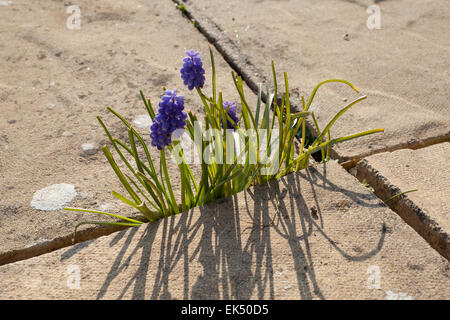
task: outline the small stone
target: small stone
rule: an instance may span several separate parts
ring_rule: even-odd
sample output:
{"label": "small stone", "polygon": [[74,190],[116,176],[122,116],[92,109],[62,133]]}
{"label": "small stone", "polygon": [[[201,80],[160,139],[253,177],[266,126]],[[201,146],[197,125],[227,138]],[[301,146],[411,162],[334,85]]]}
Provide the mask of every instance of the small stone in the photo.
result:
{"label": "small stone", "polygon": [[349,35],[347,32],[343,37],[344,40],[349,41],[350,40]]}
{"label": "small stone", "polygon": [[47,106],[48,109],[53,109],[56,105],[52,103],[48,103]]}
{"label": "small stone", "polygon": [[357,174],[357,169],[358,168],[354,167],[349,169],[349,173],[353,175],[354,176],[358,175]]}
{"label": "small stone", "polygon": [[342,98],[343,103],[344,102],[347,102],[349,100],[346,98]]}
{"label": "small stone", "polygon": [[0,1],[0,6],[10,6],[14,3],[12,1]]}
{"label": "small stone", "polygon": [[105,203],[101,205],[100,205],[99,209],[101,210],[99,211],[107,211],[111,209],[113,208],[111,207],[113,207],[111,203]]}
{"label": "small stone", "polygon": [[98,145],[95,143],[83,143],[81,147],[83,151],[86,155],[93,155],[97,153],[98,149]]}
{"label": "small stone", "polygon": [[140,114],[142,115],[138,115],[133,122],[137,127],[144,129],[149,129],[152,124],[152,121],[149,115],[147,114]]}
{"label": "small stone", "polygon": [[292,285],[288,285],[284,287],[284,290],[288,290],[292,288]]}
{"label": "small stone", "polygon": [[70,137],[74,135],[72,133],[68,131],[64,131],[62,134],[62,136],[66,137]]}
{"label": "small stone", "polygon": [[35,192],[32,199],[30,204],[32,208],[39,210],[48,211],[62,210],[68,203],[70,203],[77,194],[75,187],[71,184],[61,183],[63,184],[54,184],[47,187],[39,190]]}
{"label": "small stone", "polygon": [[16,120],[15,119],[12,119],[7,121],[9,123],[7,124],[12,124],[16,123]]}

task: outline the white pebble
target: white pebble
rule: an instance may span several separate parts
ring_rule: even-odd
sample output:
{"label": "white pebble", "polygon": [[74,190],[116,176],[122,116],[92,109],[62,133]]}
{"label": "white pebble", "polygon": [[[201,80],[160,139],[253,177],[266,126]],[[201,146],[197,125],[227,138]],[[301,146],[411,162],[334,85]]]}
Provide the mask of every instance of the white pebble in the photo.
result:
{"label": "white pebble", "polygon": [[99,209],[101,210],[99,211],[107,211],[111,209],[113,208],[111,207],[113,207],[111,203],[105,203],[101,205],[100,205]]}
{"label": "white pebble", "polygon": [[133,123],[140,128],[145,129],[149,129],[152,124],[152,121],[149,115],[147,114],[142,114],[137,116]]}
{"label": "white pebble", "polygon": [[0,6],[10,6],[14,3],[12,1],[0,1]]}
{"label": "white pebble", "polygon": [[47,106],[48,109],[53,109],[56,105],[52,103],[48,103]]}
{"label": "white pebble", "polygon": [[68,131],[64,131],[62,134],[62,136],[66,137],[70,137],[74,135],[72,133]]}
{"label": "white pebble", "polygon": [[64,208],[68,203],[70,203],[77,194],[75,187],[71,184],[61,183],[63,184],[54,184],[47,187],[39,190],[35,192],[32,199],[30,204],[32,208],[40,210],[49,211],[60,210]]}
{"label": "white pebble", "polygon": [[88,143],[83,143],[81,147],[84,153],[88,155],[92,155],[96,153],[97,153],[98,149],[98,145],[94,143],[90,142]]}

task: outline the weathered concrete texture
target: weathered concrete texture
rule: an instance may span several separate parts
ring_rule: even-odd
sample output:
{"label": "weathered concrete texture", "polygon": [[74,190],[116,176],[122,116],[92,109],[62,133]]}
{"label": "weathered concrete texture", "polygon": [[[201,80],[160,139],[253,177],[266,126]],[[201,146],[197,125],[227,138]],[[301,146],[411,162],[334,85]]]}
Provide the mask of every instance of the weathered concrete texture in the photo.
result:
{"label": "weathered concrete texture", "polygon": [[[151,99],[156,109],[164,85],[171,90],[176,87],[185,97],[185,107],[201,116],[203,112],[201,101],[196,94],[184,87],[179,73],[186,50],[193,49],[201,51],[208,79],[204,92],[210,94],[210,68],[208,43],[190,22],[186,20],[170,1],[154,1],[147,4],[141,1],[129,1],[85,0],[72,3],[80,6],[81,30],[67,29],[67,1],[33,1],[17,0],[10,6],[1,8],[0,13],[0,214],[0,264],[7,262],[15,251],[57,239],[70,239],[75,224],[85,220],[104,219],[92,214],[58,211],[39,211],[32,208],[30,203],[36,191],[51,185],[65,183],[74,185],[78,195],[67,205],[97,210],[105,207],[111,212],[132,216],[132,210],[110,195],[111,190],[126,194],[99,148],[108,143],[107,138],[95,116],[100,115],[114,136],[125,141],[128,137],[127,130],[118,119],[106,111],[105,106],[111,106],[133,124],[145,140],[149,142],[149,130],[142,116],[146,111],[139,95],[140,88]],[[231,69],[215,50],[217,87],[222,89],[225,99],[238,101],[239,97],[231,80]],[[176,166],[169,160],[175,191],[179,186]],[[159,151],[151,147],[151,152],[155,162],[159,164]],[[246,88],[250,101],[256,101],[255,96]]]}
{"label": "weathered concrete texture", "polygon": [[357,176],[361,181],[365,179],[374,189],[376,193],[381,199],[386,200],[397,194],[410,190],[418,189],[418,191],[405,194],[388,202],[389,206],[396,212],[446,258],[450,259],[450,176],[450,143],[443,143],[416,150],[405,149],[389,153],[383,153],[371,156],[357,164]]}
{"label": "weathered concrete texture", "polygon": [[[364,0],[342,1],[289,0],[285,1],[235,0],[225,1],[198,0],[184,2],[189,12],[206,31],[211,40],[227,51],[227,43],[231,40],[239,52],[230,52],[230,59],[242,67],[243,71],[257,82],[262,78],[271,79],[270,60],[274,60],[280,78],[284,70],[288,72],[293,99],[299,104],[299,94],[308,97],[315,85],[324,80],[332,78],[347,79],[369,98],[355,106],[339,119],[331,131],[334,137],[377,128],[386,128],[385,132],[335,146],[336,156],[343,160],[358,158],[379,152],[407,147],[415,148],[450,139],[450,116],[448,110],[450,60],[447,58],[450,46],[449,37],[441,37],[450,27],[450,8],[446,0],[430,1],[380,1],[375,3],[381,11],[381,29],[369,29],[366,24],[371,15],[366,11],[372,3]],[[343,84],[328,84],[319,90],[312,108],[316,113],[320,127],[324,127],[337,111],[359,95]]]}
{"label": "weathered concrete texture", "polygon": [[450,299],[449,263],[433,249],[395,213],[337,164],[330,162],[272,182],[158,222],[126,230],[44,255],[0,267],[0,298],[8,299],[268,299],[390,299],[394,297],[420,299]]}

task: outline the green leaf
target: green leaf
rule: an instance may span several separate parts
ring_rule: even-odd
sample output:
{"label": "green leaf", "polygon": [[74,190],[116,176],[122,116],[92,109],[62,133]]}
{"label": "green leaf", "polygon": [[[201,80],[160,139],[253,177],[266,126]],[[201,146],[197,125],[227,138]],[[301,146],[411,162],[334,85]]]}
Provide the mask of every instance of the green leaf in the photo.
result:
{"label": "green leaf", "polygon": [[322,85],[327,83],[334,82],[340,82],[346,84],[352,88],[355,91],[359,93],[359,91],[349,82],[345,80],[339,79],[328,79],[330,80],[326,80],[318,84],[313,90],[309,98],[304,111],[308,111],[311,105],[317,91]]}
{"label": "green leaf", "polygon": [[211,61],[212,73],[212,85],[213,101],[214,105],[216,102],[216,78],[215,67],[213,51],[212,50],[210,46],[209,49]]}
{"label": "green leaf", "polygon": [[144,222],[130,218],[102,211],[92,210],[91,210],[80,208],[65,207],[64,210],[71,211],[82,212],[93,213],[102,215],[106,215],[112,217],[120,219],[134,223],[142,224]]}
{"label": "green leaf", "polygon": [[259,119],[261,104],[262,86],[262,85],[260,82],[258,85],[258,91],[257,100],[256,111],[255,116],[256,128],[259,128]]}
{"label": "green leaf", "polygon": [[154,109],[153,111],[152,105],[150,99],[146,99],[141,89],[140,91],[140,95],[143,101],[147,111],[149,115],[152,120],[152,122],[155,116]]}
{"label": "green leaf", "polygon": [[363,96],[356,99],[347,105],[339,111],[327,125],[316,139],[316,141],[311,145],[315,146],[319,144],[322,140],[324,136],[335,122],[337,121],[337,119],[351,107],[357,103],[367,98],[367,96]]}
{"label": "green leaf", "polygon": [[117,165],[112,155],[109,150],[105,145],[102,149],[106,157],[117,176],[122,184],[136,203],[137,204],[141,204],[141,200],[140,199],[129,184],[127,180]]}
{"label": "green leaf", "polygon": [[397,194],[384,201],[386,203],[390,201],[407,193],[414,192],[418,191],[418,189],[414,189],[406,191],[405,191]]}
{"label": "green leaf", "polygon": [[161,164],[166,182],[170,197],[170,203],[175,214],[179,213],[179,209],[176,201],[174,195],[170,180],[170,177],[167,168],[166,158],[164,149],[162,149],[161,152]]}

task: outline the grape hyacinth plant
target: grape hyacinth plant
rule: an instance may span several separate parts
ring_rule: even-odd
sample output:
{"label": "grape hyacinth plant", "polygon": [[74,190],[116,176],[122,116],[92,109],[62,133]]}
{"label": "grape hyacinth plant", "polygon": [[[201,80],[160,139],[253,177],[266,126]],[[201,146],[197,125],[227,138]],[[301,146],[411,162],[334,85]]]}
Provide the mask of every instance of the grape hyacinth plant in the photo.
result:
{"label": "grape hyacinth plant", "polygon": [[[284,72],[284,92],[279,98],[277,79],[273,61],[272,68],[274,92],[270,92],[268,83],[265,89],[265,102],[262,101],[262,84],[259,85],[256,104],[253,112],[245,96],[241,77],[232,72],[231,76],[241,105],[241,113],[238,117],[236,102],[223,101],[222,91],[216,91],[216,79],[214,57],[210,48],[212,93],[210,97],[202,91],[205,80],[203,62],[199,52],[187,51],[180,71],[182,79],[188,90],[196,89],[204,110],[204,115],[198,117],[185,109],[183,96],[178,94],[176,89],[164,91],[156,115],[151,102],[140,92],[145,107],[153,123],[149,129],[150,145],[160,151],[159,170],[155,169],[154,160],[145,141],[128,121],[110,107],[108,111],[115,115],[128,129],[128,143],[113,137],[100,117],[96,117],[106,133],[112,146],[126,167],[127,173],[120,169],[107,145],[102,149],[110,165],[127,192],[127,197],[113,190],[111,194],[145,216],[140,220],[102,211],[77,208],[64,208],[68,210],[95,213],[119,219],[113,222],[85,221],[75,226],[74,238],[78,227],[84,223],[129,226],[138,226],[147,221],[154,221],[239,192],[257,184],[261,184],[307,167],[312,154],[322,151],[322,159],[327,159],[332,145],[367,135],[382,132],[381,128],[331,139],[330,129],[342,114],[367,97],[362,96],[347,104],[320,131],[313,111],[309,110],[317,91],[322,85],[333,82],[343,83],[358,93],[356,88],[346,80],[336,79],[325,80],[315,87],[307,100],[302,97],[302,111],[292,112],[290,104],[288,76]],[[186,151],[180,142],[181,134],[185,132],[200,156],[201,174],[199,178],[195,176],[185,156]],[[170,152],[178,167],[181,185],[181,191],[177,198],[173,191],[171,178],[167,168],[166,151]],[[306,136],[306,117],[311,117],[318,137]],[[300,147],[297,151],[292,147],[297,135],[300,139]],[[143,153],[138,152],[138,147],[143,149]]]}

